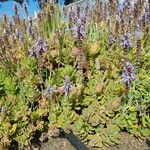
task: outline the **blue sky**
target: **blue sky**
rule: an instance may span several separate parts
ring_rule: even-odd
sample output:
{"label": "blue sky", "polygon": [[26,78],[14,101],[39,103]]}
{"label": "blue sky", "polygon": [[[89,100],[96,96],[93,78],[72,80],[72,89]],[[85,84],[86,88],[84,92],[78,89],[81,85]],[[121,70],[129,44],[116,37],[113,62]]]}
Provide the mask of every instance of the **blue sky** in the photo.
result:
{"label": "blue sky", "polygon": [[[13,7],[14,5],[14,1],[12,0],[10,0],[6,2],[0,2],[0,18],[3,17],[4,14],[6,14],[11,17],[12,16],[14,15]],[[36,11],[39,11],[39,6],[37,1],[35,0],[26,0],[25,2],[29,1],[27,2],[29,2],[28,9],[30,15],[34,15],[35,10]],[[24,17],[25,14],[24,11],[22,7],[19,3],[16,3],[17,6],[19,6],[19,13],[21,17]]]}
{"label": "blue sky", "polygon": [[[13,0],[9,0],[6,2],[0,2],[0,18],[2,18],[4,14],[6,14],[11,17],[12,16],[14,15],[13,6],[14,6],[14,2]],[[38,12],[40,10],[37,0],[24,0],[25,3],[29,2],[27,3],[29,3],[28,8],[29,13],[32,17],[34,15],[35,11]],[[19,6],[19,13],[22,18],[25,16],[24,10],[23,10],[22,6],[18,3],[15,4]],[[59,0],[59,4],[62,5],[63,5],[64,1],[65,0]],[[124,0],[119,0],[120,3],[123,3]],[[104,0],[107,1],[109,0]],[[132,1],[134,0],[130,0]]]}

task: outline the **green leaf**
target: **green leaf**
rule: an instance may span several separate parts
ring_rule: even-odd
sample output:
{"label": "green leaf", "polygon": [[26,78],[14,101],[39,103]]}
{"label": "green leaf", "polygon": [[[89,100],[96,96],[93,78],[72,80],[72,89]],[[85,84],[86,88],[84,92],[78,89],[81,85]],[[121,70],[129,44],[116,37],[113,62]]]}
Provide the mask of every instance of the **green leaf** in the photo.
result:
{"label": "green leaf", "polygon": [[55,121],[56,123],[57,118],[55,113],[51,113],[48,118],[50,122],[54,123]]}
{"label": "green leaf", "polygon": [[89,141],[88,145],[91,147],[94,147],[92,146],[97,147],[102,147],[102,139],[99,134],[94,134],[96,135],[88,135],[88,139]]}
{"label": "green leaf", "polygon": [[144,128],[146,129],[141,129],[141,131],[140,131],[142,136],[148,137],[149,135],[150,137],[150,128]]}

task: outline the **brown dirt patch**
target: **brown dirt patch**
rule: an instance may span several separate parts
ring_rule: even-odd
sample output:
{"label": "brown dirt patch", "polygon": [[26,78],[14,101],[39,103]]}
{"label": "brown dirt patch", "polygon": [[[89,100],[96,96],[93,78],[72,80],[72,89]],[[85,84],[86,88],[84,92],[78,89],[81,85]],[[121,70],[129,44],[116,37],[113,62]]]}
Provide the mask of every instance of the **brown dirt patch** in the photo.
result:
{"label": "brown dirt patch", "polygon": [[[121,135],[120,144],[110,147],[98,148],[93,148],[90,150],[150,150],[150,140],[140,140],[127,133],[121,133]],[[41,146],[40,150],[76,150],[70,143],[67,139],[63,138],[52,138],[47,142],[42,144],[42,148]]]}

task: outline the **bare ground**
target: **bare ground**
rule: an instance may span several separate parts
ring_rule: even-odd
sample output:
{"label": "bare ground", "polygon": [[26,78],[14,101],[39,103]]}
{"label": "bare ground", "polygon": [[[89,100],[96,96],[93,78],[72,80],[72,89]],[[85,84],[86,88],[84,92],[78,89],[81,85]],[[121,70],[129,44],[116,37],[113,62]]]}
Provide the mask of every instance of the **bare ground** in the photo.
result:
{"label": "bare ground", "polygon": [[[112,147],[97,148],[93,148],[90,150],[150,150],[150,140],[140,140],[127,133],[121,133],[121,137],[120,142],[121,140],[120,144],[116,145]],[[41,148],[39,149],[42,150],[76,150],[70,143],[67,139],[63,138],[52,138],[45,143],[43,143]]]}

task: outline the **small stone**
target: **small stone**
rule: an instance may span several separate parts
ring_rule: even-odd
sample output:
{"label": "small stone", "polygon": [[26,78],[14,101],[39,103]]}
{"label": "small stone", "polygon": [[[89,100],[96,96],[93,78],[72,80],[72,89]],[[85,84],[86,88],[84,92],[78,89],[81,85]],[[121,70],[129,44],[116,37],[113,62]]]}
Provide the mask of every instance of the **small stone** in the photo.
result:
{"label": "small stone", "polygon": [[97,94],[102,92],[103,88],[103,84],[102,83],[98,83],[95,88]]}

